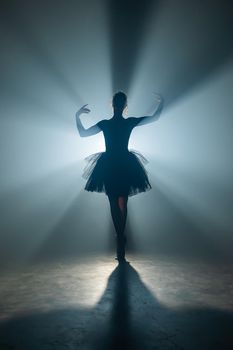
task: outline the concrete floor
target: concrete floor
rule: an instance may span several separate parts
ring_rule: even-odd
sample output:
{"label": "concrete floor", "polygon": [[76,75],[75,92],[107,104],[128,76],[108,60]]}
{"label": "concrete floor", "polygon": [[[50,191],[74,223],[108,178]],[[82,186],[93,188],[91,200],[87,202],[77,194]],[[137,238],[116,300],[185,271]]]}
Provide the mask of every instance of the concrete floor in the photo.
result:
{"label": "concrete floor", "polygon": [[11,271],[1,273],[0,294],[0,349],[34,350],[91,349],[196,349],[233,349],[233,268],[226,265],[215,265],[202,262],[186,262],[176,259],[159,258],[131,255],[129,259],[130,263],[121,267],[109,256],[101,257],[93,256],[88,259],[56,263],[38,263]]}

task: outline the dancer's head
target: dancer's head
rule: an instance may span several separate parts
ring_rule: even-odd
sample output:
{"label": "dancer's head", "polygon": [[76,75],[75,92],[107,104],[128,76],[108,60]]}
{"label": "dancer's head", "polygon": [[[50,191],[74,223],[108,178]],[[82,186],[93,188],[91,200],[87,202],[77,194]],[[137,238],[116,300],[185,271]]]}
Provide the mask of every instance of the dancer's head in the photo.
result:
{"label": "dancer's head", "polygon": [[118,113],[122,113],[125,108],[127,105],[127,98],[126,94],[120,91],[116,93],[115,93],[112,100],[112,104],[114,111],[116,111]]}

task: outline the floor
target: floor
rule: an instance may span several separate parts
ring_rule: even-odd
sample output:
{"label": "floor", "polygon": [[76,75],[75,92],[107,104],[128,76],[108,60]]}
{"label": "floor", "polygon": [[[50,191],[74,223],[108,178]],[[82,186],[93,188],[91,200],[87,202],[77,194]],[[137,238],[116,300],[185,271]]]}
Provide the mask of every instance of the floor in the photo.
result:
{"label": "floor", "polygon": [[183,261],[177,258],[170,258],[133,255],[128,257],[129,263],[121,266],[110,256],[94,256],[84,259],[45,263],[36,263],[9,271],[2,272],[0,278],[0,350],[16,349],[20,350],[81,349],[119,349],[189,349],[233,349],[233,266],[195,261]]}

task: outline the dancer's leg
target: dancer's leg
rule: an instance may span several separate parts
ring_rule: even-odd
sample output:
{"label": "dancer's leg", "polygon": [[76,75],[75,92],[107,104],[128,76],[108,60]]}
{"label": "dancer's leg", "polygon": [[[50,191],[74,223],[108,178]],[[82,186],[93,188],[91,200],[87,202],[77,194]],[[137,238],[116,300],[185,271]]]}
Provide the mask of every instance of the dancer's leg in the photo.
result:
{"label": "dancer's leg", "polygon": [[121,212],[122,223],[122,227],[123,233],[124,234],[125,227],[126,223],[127,215],[127,207],[128,197],[124,196],[124,197],[122,196],[120,197],[118,197],[118,205]]}
{"label": "dancer's leg", "polygon": [[126,241],[124,233],[126,223],[127,213],[127,205],[128,197],[122,197],[124,196],[119,197],[109,196],[109,198],[111,213],[117,237],[117,257],[120,262],[121,259],[121,261],[125,259],[125,241]]}

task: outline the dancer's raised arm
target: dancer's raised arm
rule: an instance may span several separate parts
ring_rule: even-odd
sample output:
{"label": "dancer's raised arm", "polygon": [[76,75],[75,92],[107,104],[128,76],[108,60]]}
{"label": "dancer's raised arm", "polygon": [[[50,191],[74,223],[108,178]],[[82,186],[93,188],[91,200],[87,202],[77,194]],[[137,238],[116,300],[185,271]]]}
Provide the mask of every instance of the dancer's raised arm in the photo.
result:
{"label": "dancer's raised arm", "polygon": [[80,108],[76,113],[76,122],[77,128],[81,137],[86,137],[94,135],[100,132],[101,130],[97,124],[96,124],[92,126],[87,129],[84,128],[80,119],[80,115],[84,113],[86,114],[90,112],[90,109],[85,107],[89,104],[86,104]]}
{"label": "dancer's raised arm", "polygon": [[140,126],[146,124],[151,123],[159,119],[161,112],[163,108],[163,99],[161,95],[155,94],[156,102],[157,100],[157,105],[154,112],[151,116],[145,116],[136,118],[132,118],[135,122],[135,126]]}

